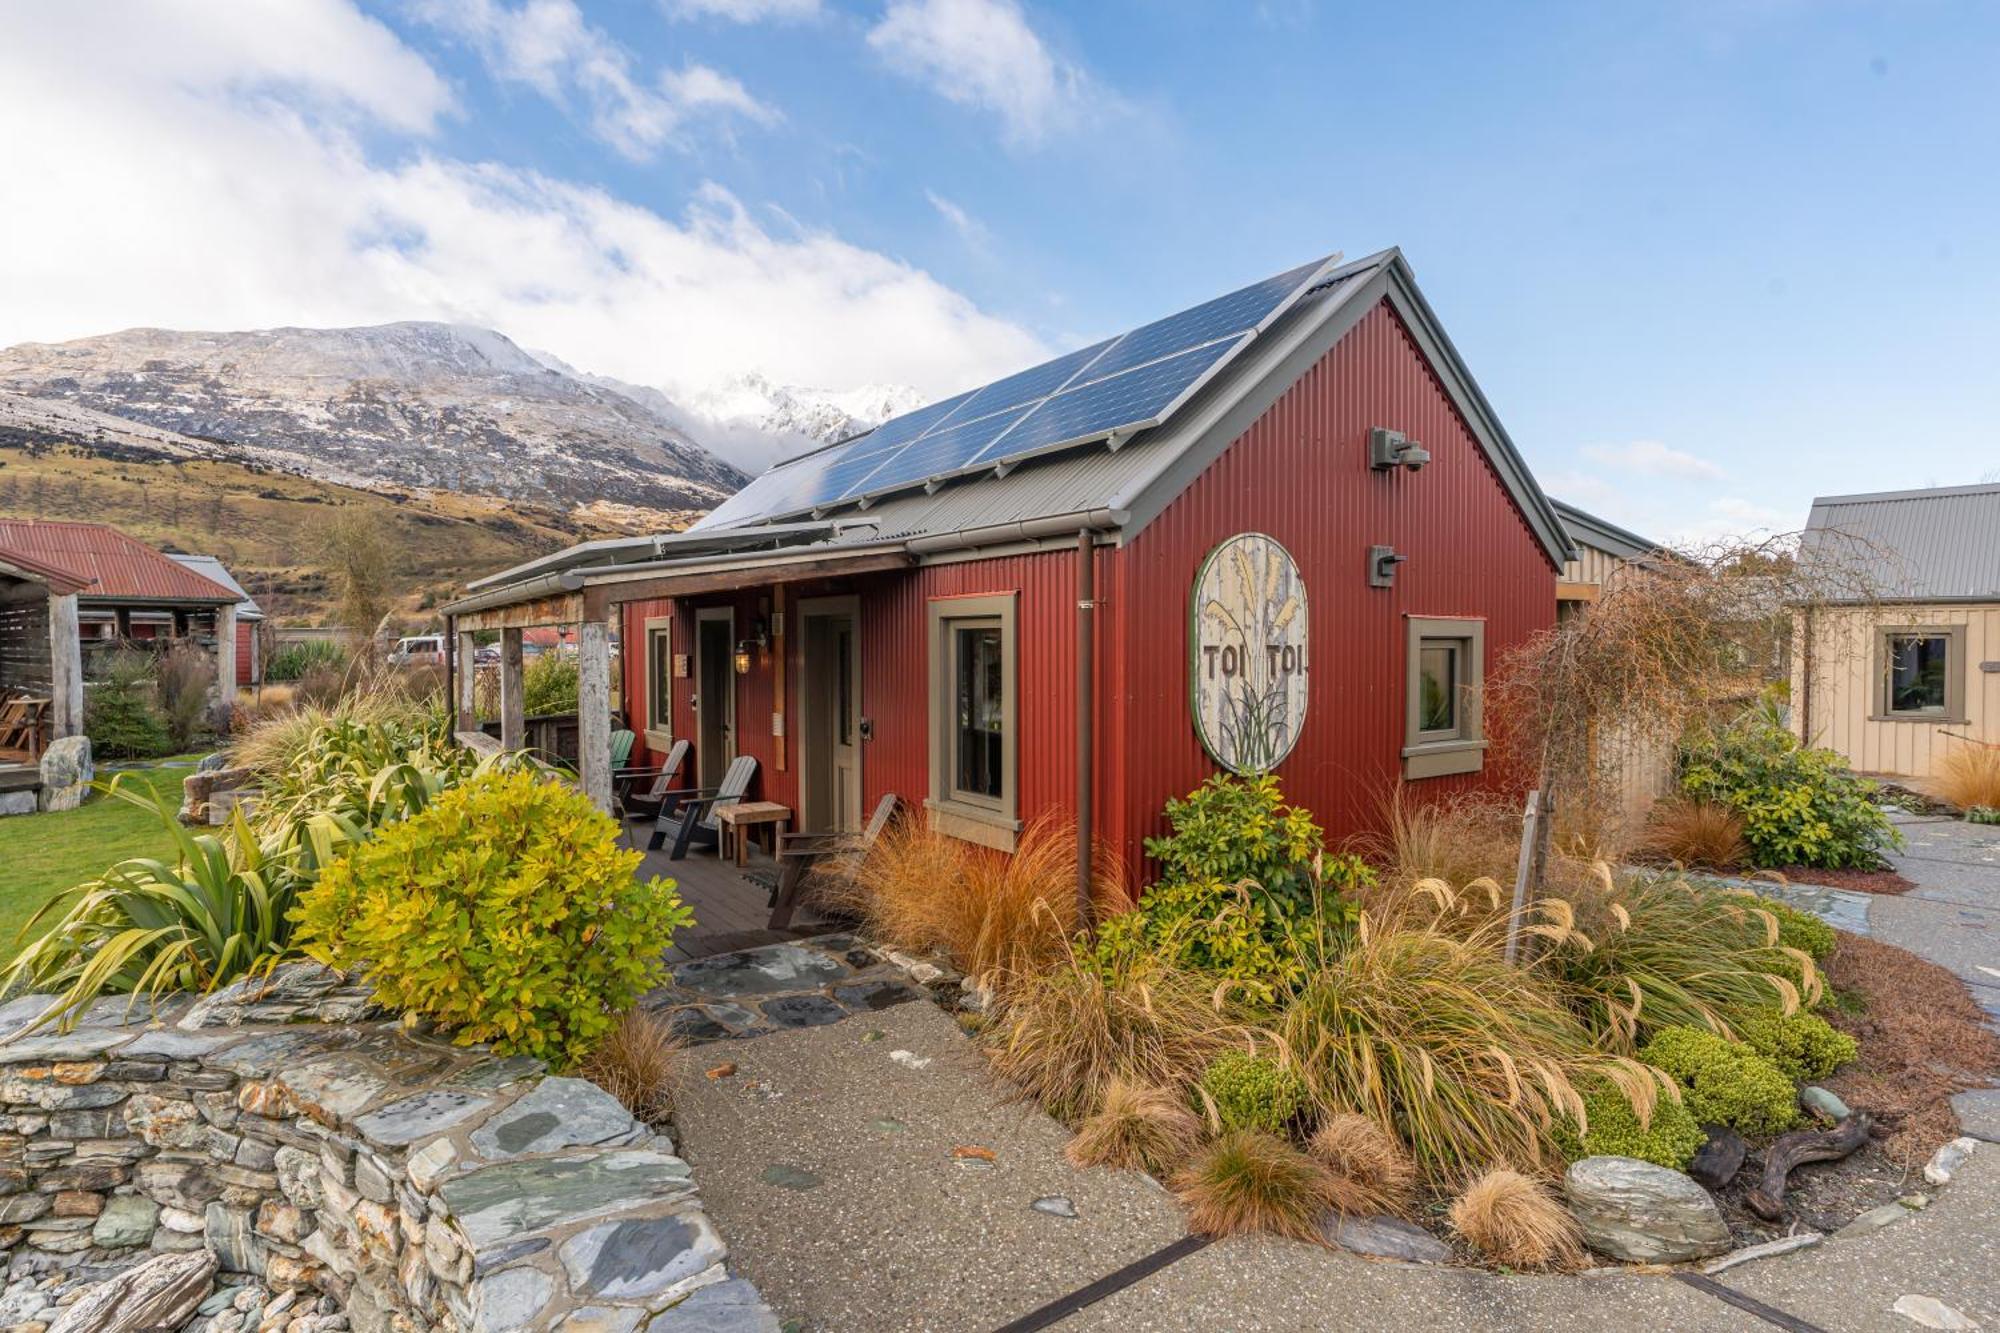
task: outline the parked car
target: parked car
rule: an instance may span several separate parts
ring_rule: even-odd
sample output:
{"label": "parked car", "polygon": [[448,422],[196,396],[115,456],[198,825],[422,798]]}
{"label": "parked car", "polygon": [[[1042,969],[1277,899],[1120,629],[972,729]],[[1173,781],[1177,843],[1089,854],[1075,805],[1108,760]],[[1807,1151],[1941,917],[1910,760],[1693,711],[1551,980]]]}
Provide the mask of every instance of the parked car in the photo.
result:
{"label": "parked car", "polygon": [[390,664],[398,666],[415,665],[443,665],[445,661],[445,649],[443,636],[438,635],[402,637],[389,655]]}

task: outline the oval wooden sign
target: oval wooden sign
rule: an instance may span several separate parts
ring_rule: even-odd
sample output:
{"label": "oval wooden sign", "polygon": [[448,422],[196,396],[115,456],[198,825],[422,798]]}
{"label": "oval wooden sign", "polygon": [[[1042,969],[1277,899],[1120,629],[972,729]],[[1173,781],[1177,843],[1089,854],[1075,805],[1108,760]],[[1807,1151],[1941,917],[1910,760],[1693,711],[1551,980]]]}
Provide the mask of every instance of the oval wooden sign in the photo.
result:
{"label": "oval wooden sign", "polygon": [[1226,539],[1211,552],[1198,571],[1191,600],[1189,643],[1192,717],[1202,745],[1220,766],[1239,774],[1272,770],[1288,756],[1303,730],[1308,702],[1309,615],[1306,587],[1292,557],[1277,540],[1261,533],[1243,533]]}

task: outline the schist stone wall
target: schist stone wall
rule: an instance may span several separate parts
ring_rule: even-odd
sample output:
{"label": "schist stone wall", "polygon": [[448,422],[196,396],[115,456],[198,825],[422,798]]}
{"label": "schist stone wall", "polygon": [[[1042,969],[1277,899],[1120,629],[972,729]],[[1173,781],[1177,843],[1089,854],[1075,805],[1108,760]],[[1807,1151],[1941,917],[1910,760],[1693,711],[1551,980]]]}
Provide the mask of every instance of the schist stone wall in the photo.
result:
{"label": "schist stone wall", "polygon": [[776,1331],[779,1324],[746,1281],[728,1277],[725,1245],[699,1207],[689,1172],[669,1137],[645,1126],[591,1082],[547,1075],[540,1063],[408,1034],[392,1022],[360,1021],[368,1000],[322,968],[298,964],[251,992],[239,985],[201,1002],[127,1011],[124,998],[98,1002],[72,1031],[16,1034],[48,1001],[31,995],[0,1005],[0,1246],[12,1275],[109,1276],[162,1252],[210,1249],[222,1270],[255,1275],[265,1288],[333,1295],[355,1331],[546,1329]]}

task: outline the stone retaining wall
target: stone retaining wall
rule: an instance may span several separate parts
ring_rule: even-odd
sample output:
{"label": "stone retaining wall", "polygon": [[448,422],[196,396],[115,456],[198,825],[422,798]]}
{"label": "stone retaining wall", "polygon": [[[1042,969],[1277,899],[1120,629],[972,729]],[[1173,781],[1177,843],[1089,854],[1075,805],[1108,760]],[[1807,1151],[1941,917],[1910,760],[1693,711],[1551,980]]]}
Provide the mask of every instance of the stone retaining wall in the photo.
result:
{"label": "stone retaining wall", "polygon": [[[352,1021],[367,1001],[320,968],[286,968],[256,1003],[239,987],[195,1006],[184,1001],[126,1018],[124,999],[100,1001],[71,1033],[44,1030],[0,1042],[0,1244],[12,1273],[106,1277],[156,1253],[210,1248],[226,1270],[254,1275],[267,1288],[334,1295],[355,1331],[457,1329],[752,1330],[779,1327],[747,1282],[728,1277],[725,1245],[698,1205],[689,1171],[668,1137],[636,1121],[610,1096],[588,1081],[548,1076],[540,1063],[408,1034],[392,1023]],[[0,1034],[14,1035],[47,1001],[25,996],[0,1006]]]}

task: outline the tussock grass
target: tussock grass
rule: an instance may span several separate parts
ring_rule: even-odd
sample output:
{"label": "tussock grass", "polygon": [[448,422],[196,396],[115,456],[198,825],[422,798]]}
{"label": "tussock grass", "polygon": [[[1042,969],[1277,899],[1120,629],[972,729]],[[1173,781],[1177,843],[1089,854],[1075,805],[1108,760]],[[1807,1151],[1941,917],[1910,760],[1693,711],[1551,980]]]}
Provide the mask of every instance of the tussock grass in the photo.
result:
{"label": "tussock grass", "polygon": [[1638,842],[1638,850],[1687,866],[1726,869],[1744,865],[1749,859],[1742,818],[1731,809],[1719,803],[1678,796],[1657,803]]}
{"label": "tussock grass", "polygon": [[1136,1084],[1114,1077],[1106,1087],[1101,1108],[1084,1120],[1065,1151],[1069,1161],[1079,1167],[1104,1166],[1142,1170],[1163,1178],[1194,1154],[1202,1138],[1201,1124],[1182,1098],[1164,1089]]}
{"label": "tussock grass", "polygon": [[1512,803],[1492,794],[1478,793],[1437,800],[1421,799],[1399,784],[1382,808],[1382,831],[1355,839],[1354,850],[1382,869],[1378,888],[1392,895],[1428,879],[1461,886],[1483,879],[1512,883],[1521,835],[1520,811]]}
{"label": "tussock grass", "polygon": [[1579,1225],[1560,1201],[1541,1183],[1509,1168],[1493,1168],[1480,1175],[1452,1202],[1447,1216],[1454,1231],[1491,1262],[1518,1269],[1575,1268],[1582,1263],[1583,1249]]}
{"label": "tussock grass", "polygon": [[[1081,927],[1076,900],[1076,833],[1073,825],[1053,818],[1036,819],[1021,832],[1011,857],[936,832],[918,817],[893,823],[837,894],[836,906],[860,917],[867,935],[906,950],[944,953],[963,973],[999,986],[1062,963],[1069,938]],[[1099,857],[1092,886],[1099,911],[1126,906],[1127,898],[1111,857]]]}
{"label": "tussock grass", "polygon": [[1387,1130],[1365,1115],[1345,1111],[1326,1117],[1309,1140],[1308,1152],[1328,1169],[1336,1183],[1335,1208],[1345,1215],[1407,1214],[1417,1181],[1416,1167],[1405,1147]]}
{"label": "tussock grass", "polygon": [[328,705],[300,701],[279,709],[267,705],[250,726],[230,739],[231,761],[267,778],[283,774],[297,767],[313,745],[332,724],[343,723],[357,727],[390,726],[415,729],[430,719],[431,713],[425,705],[399,689],[392,687],[351,691]]}
{"label": "tussock grass", "polygon": [[603,1088],[643,1122],[655,1125],[671,1113],[675,1090],[683,1068],[687,1048],[664,1015],[634,1007],[626,1013],[620,1025],[607,1034],[573,1072]]}
{"label": "tussock grass", "polygon": [[1279,1136],[1260,1130],[1239,1130],[1220,1137],[1175,1176],[1171,1187],[1187,1211],[1190,1229],[1208,1236],[1266,1233],[1310,1241],[1320,1239],[1319,1224],[1333,1204],[1336,1186],[1326,1168]]}
{"label": "tussock grass", "polygon": [[1962,809],[1977,806],[2000,809],[2000,746],[1972,743],[1964,743],[1949,749],[1929,785],[1936,796]]}

